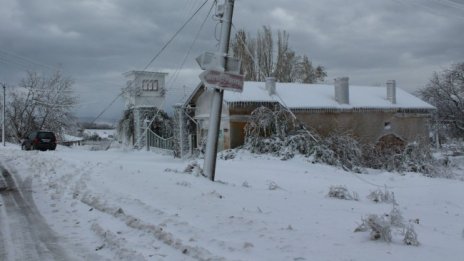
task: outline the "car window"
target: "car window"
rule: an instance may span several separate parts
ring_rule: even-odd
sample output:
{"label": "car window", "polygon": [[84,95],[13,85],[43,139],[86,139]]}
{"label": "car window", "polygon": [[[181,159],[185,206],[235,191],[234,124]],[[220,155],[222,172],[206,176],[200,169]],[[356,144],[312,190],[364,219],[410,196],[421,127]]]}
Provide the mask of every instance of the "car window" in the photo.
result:
{"label": "car window", "polygon": [[32,133],[28,136],[29,141],[30,140],[33,140],[35,138],[35,134],[37,133],[34,132]]}
{"label": "car window", "polygon": [[55,137],[53,133],[51,132],[39,132],[38,134],[38,138],[41,139],[54,139]]}

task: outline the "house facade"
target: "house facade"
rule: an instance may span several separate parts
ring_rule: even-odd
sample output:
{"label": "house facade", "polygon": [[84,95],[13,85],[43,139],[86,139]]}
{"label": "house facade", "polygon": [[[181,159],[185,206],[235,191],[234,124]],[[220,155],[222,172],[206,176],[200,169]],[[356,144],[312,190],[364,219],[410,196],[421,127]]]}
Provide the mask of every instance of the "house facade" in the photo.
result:
{"label": "house facade", "polygon": [[[376,144],[395,141],[400,141],[405,143],[418,142],[429,142],[428,122],[435,108],[427,103],[397,87],[395,81],[388,81],[385,87],[361,86],[350,86],[348,78],[336,78],[334,85],[319,84],[279,83],[270,78],[265,82],[245,82],[243,93],[229,92],[224,92],[218,150],[234,148],[243,144],[245,137],[244,129],[252,111],[261,106],[272,109],[278,106],[283,106],[289,109],[306,128],[313,130],[323,137],[332,133],[348,133],[364,144]],[[193,145],[197,148],[202,148],[209,126],[209,109],[212,91],[200,84],[185,103],[184,108],[194,122],[196,139]]]}

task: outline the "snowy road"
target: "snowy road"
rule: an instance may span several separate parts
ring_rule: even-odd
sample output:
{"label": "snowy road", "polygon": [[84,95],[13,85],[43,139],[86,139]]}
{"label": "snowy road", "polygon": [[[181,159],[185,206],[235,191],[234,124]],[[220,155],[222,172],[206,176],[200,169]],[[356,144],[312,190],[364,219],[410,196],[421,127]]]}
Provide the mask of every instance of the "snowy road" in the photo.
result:
{"label": "snowy road", "polygon": [[72,260],[58,243],[58,238],[48,226],[43,218],[38,211],[32,199],[31,188],[31,178],[22,182],[17,182],[14,176],[2,166],[0,166],[1,175],[0,182],[0,260]]}

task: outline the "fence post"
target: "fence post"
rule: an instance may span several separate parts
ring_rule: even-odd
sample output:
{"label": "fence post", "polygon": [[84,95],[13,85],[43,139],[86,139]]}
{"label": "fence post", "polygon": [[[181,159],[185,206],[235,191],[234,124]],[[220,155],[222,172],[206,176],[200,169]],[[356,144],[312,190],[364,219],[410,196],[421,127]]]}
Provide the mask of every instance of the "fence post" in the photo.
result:
{"label": "fence post", "polygon": [[146,150],[148,151],[150,150],[149,145],[149,126],[150,122],[146,117],[145,120],[144,119],[146,130],[145,128],[146,134]]}

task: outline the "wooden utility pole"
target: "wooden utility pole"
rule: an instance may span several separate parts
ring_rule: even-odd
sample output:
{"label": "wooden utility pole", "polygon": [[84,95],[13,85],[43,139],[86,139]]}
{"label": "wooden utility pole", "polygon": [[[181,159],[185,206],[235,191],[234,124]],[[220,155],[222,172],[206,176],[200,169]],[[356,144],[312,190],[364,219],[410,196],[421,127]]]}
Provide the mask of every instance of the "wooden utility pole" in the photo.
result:
{"label": "wooden utility pole", "polygon": [[[222,107],[223,95],[224,90],[218,89],[214,89],[210,109],[210,118],[207,138],[206,151],[203,169],[205,175],[207,175],[211,181],[214,181],[215,176],[216,160],[217,149]],[[219,46],[219,52],[220,56],[219,61],[219,65],[227,71],[226,65],[228,61],[226,61],[229,49],[230,34],[232,23],[234,0],[225,0],[224,6],[224,13],[220,19],[221,25],[221,36]]]}

